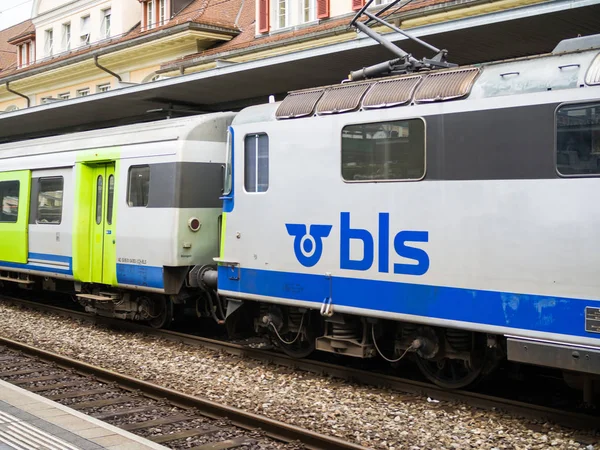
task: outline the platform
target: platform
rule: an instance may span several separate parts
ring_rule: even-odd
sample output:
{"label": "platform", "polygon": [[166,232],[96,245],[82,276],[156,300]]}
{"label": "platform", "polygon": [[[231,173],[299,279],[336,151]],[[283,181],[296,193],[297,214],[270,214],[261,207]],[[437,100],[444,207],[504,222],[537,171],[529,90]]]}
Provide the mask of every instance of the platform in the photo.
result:
{"label": "platform", "polygon": [[166,450],[167,448],[57,403],[0,380],[0,450],[98,450],[102,449],[119,450]]}

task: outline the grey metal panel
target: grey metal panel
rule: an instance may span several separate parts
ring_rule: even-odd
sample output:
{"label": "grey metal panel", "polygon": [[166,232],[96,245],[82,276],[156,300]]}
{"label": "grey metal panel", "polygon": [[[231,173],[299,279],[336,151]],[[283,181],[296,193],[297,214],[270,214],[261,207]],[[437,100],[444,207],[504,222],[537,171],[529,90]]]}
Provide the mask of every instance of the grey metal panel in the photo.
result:
{"label": "grey metal panel", "polygon": [[39,177],[31,178],[30,204],[29,220],[29,224],[36,224],[37,218],[38,203],[39,191]]}
{"label": "grey metal panel", "polygon": [[600,48],[600,34],[593,35],[561,40],[551,53],[555,54],[566,52],[570,52],[587,50],[589,49]]}
{"label": "grey metal panel", "polygon": [[555,144],[554,115],[557,104],[546,104],[525,107],[496,109],[449,114],[442,116],[427,117],[427,179],[466,180],[507,179],[548,179],[557,177],[555,162]]}
{"label": "grey metal panel", "polygon": [[580,347],[542,342],[508,338],[507,341],[507,356],[508,360],[519,362],[552,367],[567,370],[597,374],[600,374],[600,349]]}
{"label": "grey metal panel", "polygon": [[170,163],[150,164],[150,179],[148,208],[219,208],[223,205],[220,199],[223,182],[222,173],[222,165],[217,163],[189,162],[170,162]]}

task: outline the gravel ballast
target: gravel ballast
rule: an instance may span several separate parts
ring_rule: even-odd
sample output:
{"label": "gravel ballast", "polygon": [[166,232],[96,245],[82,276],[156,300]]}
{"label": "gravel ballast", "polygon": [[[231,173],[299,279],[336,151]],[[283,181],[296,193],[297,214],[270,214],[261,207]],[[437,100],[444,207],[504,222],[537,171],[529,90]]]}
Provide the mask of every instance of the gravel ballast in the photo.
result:
{"label": "gravel ballast", "polygon": [[573,431],[550,424],[543,424],[491,411],[484,411],[464,405],[447,402],[434,402],[424,397],[360,385],[294,370],[290,368],[248,360],[225,353],[142,335],[109,330],[74,320],[6,305],[0,303],[0,335],[44,349],[167,387],[319,432],[343,438],[371,448],[392,450],[451,449],[596,449],[586,438]]}

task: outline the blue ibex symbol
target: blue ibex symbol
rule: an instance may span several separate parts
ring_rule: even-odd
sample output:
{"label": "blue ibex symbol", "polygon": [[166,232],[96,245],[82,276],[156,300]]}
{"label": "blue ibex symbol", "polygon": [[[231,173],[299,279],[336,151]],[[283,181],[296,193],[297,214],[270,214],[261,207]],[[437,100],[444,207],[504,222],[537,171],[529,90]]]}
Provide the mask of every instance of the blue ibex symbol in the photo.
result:
{"label": "blue ibex symbol", "polygon": [[308,234],[306,225],[302,224],[286,224],[288,234],[294,237],[294,250],[296,257],[301,264],[306,267],[311,267],[318,263],[321,257],[323,249],[323,238],[328,237],[332,229],[332,225],[310,225],[310,230]]}

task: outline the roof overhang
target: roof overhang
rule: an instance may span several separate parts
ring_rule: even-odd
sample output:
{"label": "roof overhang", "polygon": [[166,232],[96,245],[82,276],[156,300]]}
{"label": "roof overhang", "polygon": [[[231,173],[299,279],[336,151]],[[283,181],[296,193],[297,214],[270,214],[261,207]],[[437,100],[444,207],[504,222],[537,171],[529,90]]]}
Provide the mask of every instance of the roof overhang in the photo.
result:
{"label": "roof overhang", "polygon": [[[3,114],[0,118],[0,140],[6,140],[159,118],[164,108],[191,109],[199,112],[238,108],[248,105],[267,101],[270,93],[282,98],[287,91],[339,82],[348,76],[349,71],[390,59],[391,55],[383,48],[365,36],[359,35],[355,40],[254,61],[228,65],[210,70],[90,96]],[[597,33],[600,29],[600,0],[559,0],[412,28],[413,34],[450,51],[450,61],[462,64],[468,64],[550,52],[561,39]],[[400,35],[393,34],[386,37],[399,43],[407,51],[417,56],[424,56],[422,49]]]}

